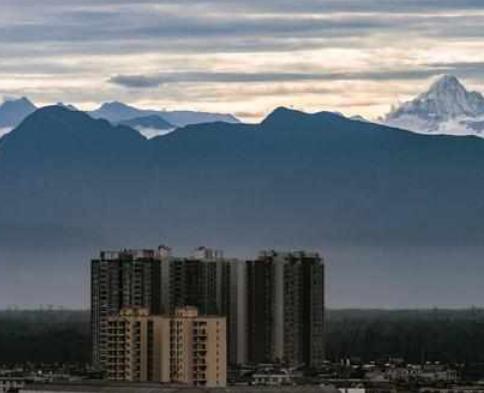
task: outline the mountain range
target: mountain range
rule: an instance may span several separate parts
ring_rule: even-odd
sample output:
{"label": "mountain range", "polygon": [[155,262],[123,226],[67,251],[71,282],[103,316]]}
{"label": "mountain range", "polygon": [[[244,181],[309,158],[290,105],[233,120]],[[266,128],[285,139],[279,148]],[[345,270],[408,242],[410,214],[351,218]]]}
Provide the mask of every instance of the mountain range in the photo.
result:
{"label": "mountain range", "polygon": [[59,106],[40,108],[30,115],[15,129],[0,140],[0,303],[14,298],[17,304],[60,303],[69,306],[86,306],[88,299],[89,260],[101,250],[128,247],[154,247],[161,243],[172,245],[179,255],[201,244],[224,249],[229,256],[252,257],[262,248],[319,250],[327,261],[328,304],[332,306],[397,307],[482,305],[482,259],[484,232],[484,142],[481,138],[422,135],[325,112],[310,114],[279,107],[259,124],[217,122],[185,126],[162,137],[147,139],[130,127],[119,125]]}
{"label": "mountain range", "polygon": [[237,123],[240,121],[232,115],[215,113],[190,111],[170,111],[148,110],[140,109],[115,101],[114,102],[104,103],[97,109],[88,113],[95,118],[103,118],[113,123],[117,123],[135,118],[140,118],[148,116],[158,116],[162,118],[167,122],[177,127],[181,127],[192,124],[207,123],[219,121],[230,123]]}
{"label": "mountain range", "polygon": [[[98,109],[87,112],[91,117],[105,119],[114,124],[125,124],[137,130],[148,138],[163,134],[176,128],[192,124],[220,121],[231,123],[239,123],[238,119],[232,115],[206,112],[190,111],[167,111],[149,110],[141,109],[118,102],[109,102],[101,105]],[[0,105],[0,137],[17,126],[29,115],[38,109],[28,98],[23,97],[19,99],[7,99],[4,103]],[[57,105],[71,110],[78,110],[75,106],[59,102]]]}
{"label": "mountain range", "polygon": [[[467,90],[457,78],[451,75],[443,75],[433,82],[429,89],[415,98],[392,108],[388,114],[377,120],[380,124],[424,134],[465,135],[472,135],[484,137],[484,96],[479,92]],[[152,110],[141,109],[116,101],[101,104],[96,110],[86,112],[92,117],[105,119],[114,124],[123,124],[132,127],[148,138],[165,134],[179,127],[195,124],[208,123],[220,121],[228,123],[239,123],[238,119],[230,114],[211,113],[207,112]],[[25,97],[17,100],[10,99],[5,101],[0,107],[0,136],[17,126],[27,116],[38,108]],[[360,115],[348,117],[353,120],[368,121]],[[57,105],[73,110],[77,110],[75,106],[58,103]]]}

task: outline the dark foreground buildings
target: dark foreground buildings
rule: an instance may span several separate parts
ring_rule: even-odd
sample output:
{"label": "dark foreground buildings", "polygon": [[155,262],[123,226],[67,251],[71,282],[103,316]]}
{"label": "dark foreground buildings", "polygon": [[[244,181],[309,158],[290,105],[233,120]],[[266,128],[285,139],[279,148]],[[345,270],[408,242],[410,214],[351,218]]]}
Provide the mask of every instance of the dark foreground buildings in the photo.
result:
{"label": "dark foreground buildings", "polygon": [[232,365],[252,363],[279,363],[290,366],[316,367],[322,363],[324,355],[324,264],[318,254],[302,252],[279,253],[274,251],[262,252],[257,259],[249,261],[223,258],[222,253],[201,247],[190,257],[173,257],[168,247],[160,247],[156,250],[127,250],[112,252],[101,252],[99,258],[91,261],[91,296],[93,363],[104,370],[108,355],[108,320],[118,315],[123,309],[137,307],[148,310],[151,315],[173,315],[178,307],[195,306],[201,315],[219,315],[227,318],[227,341],[228,363]]}

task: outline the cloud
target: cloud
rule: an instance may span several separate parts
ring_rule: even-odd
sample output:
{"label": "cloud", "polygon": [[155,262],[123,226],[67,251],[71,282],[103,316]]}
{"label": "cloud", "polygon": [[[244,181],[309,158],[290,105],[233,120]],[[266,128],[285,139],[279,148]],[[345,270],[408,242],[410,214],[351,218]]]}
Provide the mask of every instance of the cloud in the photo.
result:
{"label": "cloud", "polygon": [[108,82],[129,88],[151,88],[160,86],[161,84],[174,83],[205,83],[209,82],[222,83],[239,83],[272,82],[303,81],[322,79],[322,74],[309,73],[261,72],[256,73],[218,72],[164,72],[151,75],[119,75],[109,78]]}
{"label": "cloud", "polygon": [[109,78],[107,82],[127,88],[156,88],[163,84],[182,83],[249,83],[272,82],[320,81],[339,81],[362,80],[384,81],[389,80],[405,80],[426,79],[441,73],[456,70],[455,66],[442,64],[438,63],[412,70],[406,69],[365,71],[359,72],[256,72],[249,73],[227,72],[164,72],[146,75],[117,75]]}
{"label": "cloud", "polygon": [[[421,82],[440,73],[453,73],[460,77],[471,79],[478,86],[484,78],[478,56],[484,49],[481,27],[484,23],[484,2],[480,0],[299,0],[177,0],[43,0],[1,0],[0,5],[2,20],[0,32],[0,93],[28,95],[41,103],[63,101],[94,106],[98,100],[126,100],[135,104],[169,107],[203,105],[203,109],[252,113],[291,100],[314,108],[330,102],[339,102],[348,90],[358,95],[352,102],[392,102],[419,92],[425,85]],[[383,110],[381,104],[368,106],[365,116],[376,110]],[[366,110],[363,106],[353,106],[353,110]]]}
{"label": "cloud", "polygon": [[437,71],[447,74],[453,74],[460,77],[465,78],[474,78],[472,77],[482,78],[484,75],[484,62],[439,62],[435,63],[429,63],[427,66],[432,68]]}
{"label": "cloud", "polygon": [[[482,10],[484,6],[481,0],[402,0],[344,0],[303,0],[299,1],[287,0],[246,0],[242,2],[238,0],[177,0],[178,7],[185,9],[195,8],[210,11],[230,10],[235,11],[243,11],[251,13],[328,13],[351,12],[367,12],[380,13],[384,12],[401,13],[415,12],[415,13],[463,10]],[[170,0],[82,0],[66,2],[65,0],[44,0],[41,5],[37,0],[1,0],[6,7],[25,7],[41,9],[45,7],[60,8],[66,9],[80,7],[84,9],[111,9],[114,5],[120,8],[130,8],[143,6],[147,8],[152,7],[160,8],[165,7],[173,8],[174,1]]]}
{"label": "cloud", "polygon": [[[396,13],[414,13],[437,12],[457,10],[479,10],[484,8],[484,6],[481,0],[463,0],[459,1],[451,0],[387,0],[383,1],[379,0],[304,0],[300,1],[284,0],[248,0],[241,2],[234,0],[226,1],[233,6],[252,11],[276,13],[279,12],[302,13],[330,13],[349,12]],[[185,4],[197,2],[200,0],[184,0]],[[202,3],[213,4],[213,1],[202,1]]]}
{"label": "cloud", "polygon": [[[12,17],[4,19],[0,43],[32,43],[45,42],[84,48],[89,44],[95,51],[97,46],[116,47],[121,53],[129,46],[153,49],[157,45],[183,50],[187,45],[194,51],[198,42],[203,50],[211,44],[212,49],[230,50],[232,46],[240,49],[244,44],[253,49],[260,45],[267,48],[266,39],[270,45],[296,43],[300,46],[304,46],[314,40],[325,41],[337,39],[357,39],[364,41],[364,36],[402,31],[410,35],[417,32],[431,34],[471,36],[479,34],[478,26],[482,25],[483,16],[470,13],[479,8],[477,2],[465,2],[459,7],[445,1],[440,9],[434,1],[387,1],[383,4],[375,1],[329,1],[309,0],[297,2],[282,0],[270,0],[242,2],[226,1],[183,1],[176,6],[171,2],[144,2],[124,1],[116,7],[109,7],[110,1],[74,1],[65,6],[53,0],[46,0],[41,7],[26,7],[30,0],[0,5],[0,11],[7,9]],[[465,15],[443,15],[445,9],[467,11]],[[448,23],[448,17],[457,22],[465,18],[466,23]],[[407,12],[417,9],[422,15]],[[425,9],[431,14],[425,15]]]}
{"label": "cloud", "polygon": [[[0,42],[11,43],[50,42],[82,44],[87,43],[103,43],[129,41],[136,44],[159,40],[178,40],[174,43],[180,45],[185,39],[190,42],[194,40],[201,42],[207,39],[214,40],[219,47],[223,41],[228,47],[231,43],[228,38],[238,41],[242,41],[249,38],[260,40],[265,38],[277,40],[318,38],[323,34],[325,38],[354,37],[364,32],[392,29],[403,22],[361,16],[332,18],[322,15],[310,15],[291,18],[287,15],[274,15],[253,17],[235,14],[186,15],[181,9],[179,12],[115,12],[67,12],[56,18],[49,16],[34,22],[22,23],[14,22],[5,26],[0,37]],[[56,26],[51,29],[45,28],[49,24]]]}
{"label": "cloud", "polygon": [[130,88],[153,88],[161,86],[162,80],[157,76],[130,75],[118,75],[111,77],[108,81],[111,83],[125,87]]}

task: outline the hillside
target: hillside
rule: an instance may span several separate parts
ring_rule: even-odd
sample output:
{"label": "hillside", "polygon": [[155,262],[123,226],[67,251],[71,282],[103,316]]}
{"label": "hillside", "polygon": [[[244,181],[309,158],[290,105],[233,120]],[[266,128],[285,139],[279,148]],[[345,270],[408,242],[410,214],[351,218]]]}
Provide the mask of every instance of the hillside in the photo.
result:
{"label": "hillside", "polygon": [[480,276],[484,271],[481,261],[484,224],[481,217],[484,212],[484,140],[475,137],[425,136],[349,119],[330,113],[307,114],[279,108],[259,125],[215,123],[189,126],[162,137],[147,140],[128,127],[113,127],[108,122],[56,106],[35,112],[0,142],[0,262],[5,273],[0,280],[0,298],[16,299],[23,304],[58,303],[59,293],[66,305],[86,305],[89,259],[102,248],[153,247],[161,243],[172,245],[178,255],[202,244],[224,249],[229,256],[249,257],[266,248],[319,250],[327,259],[328,303],[335,306],[399,306],[434,305],[451,306],[482,304]]}

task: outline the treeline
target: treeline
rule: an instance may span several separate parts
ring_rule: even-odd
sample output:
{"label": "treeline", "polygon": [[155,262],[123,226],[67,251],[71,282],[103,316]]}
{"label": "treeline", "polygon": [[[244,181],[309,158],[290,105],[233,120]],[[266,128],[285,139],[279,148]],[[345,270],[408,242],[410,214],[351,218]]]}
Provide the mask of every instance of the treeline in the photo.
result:
{"label": "treeline", "polygon": [[[484,363],[484,309],[470,309],[468,310],[410,310],[400,311],[372,310],[328,310],[326,325],[327,359],[336,361],[347,358],[359,359],[364,362],[392,358],[402,358],[409,362],[418,363],[426,361],[438,361],[450,363]],[[0,364],[29,362],[40,363],[88,363],[90,358],[89,321],[89,311],[44,311],[0,311]]]}
{"label": "treeline", "polygon": [[484,363],[484,310],[480,309],[456,310],[436,310],[403,310],[393,311],[371,310],[339,310],[329,311],[327,317],[327,357],[331,360],[336,360],[344,358],[359,358],[363,361],[380,360],[391,358],[403,358],[406,362],[419,363],[429,361],[437,361],[449,363]]}
{"label": "treeline", "polygon": [[38,310],[40,311],[0,311],[0,364],[10,364],[30,362],[35,363],[89,363],[90,355],[89,312],[82,311]]}

